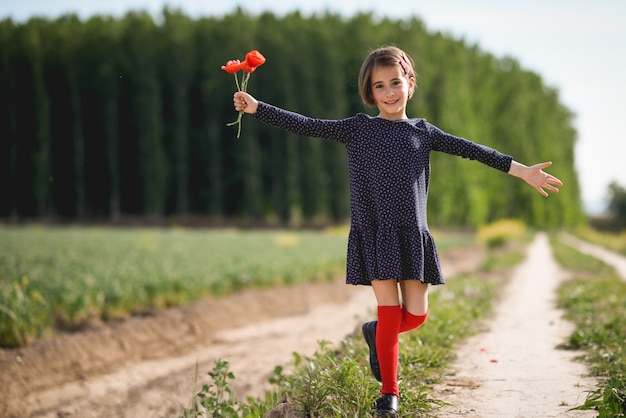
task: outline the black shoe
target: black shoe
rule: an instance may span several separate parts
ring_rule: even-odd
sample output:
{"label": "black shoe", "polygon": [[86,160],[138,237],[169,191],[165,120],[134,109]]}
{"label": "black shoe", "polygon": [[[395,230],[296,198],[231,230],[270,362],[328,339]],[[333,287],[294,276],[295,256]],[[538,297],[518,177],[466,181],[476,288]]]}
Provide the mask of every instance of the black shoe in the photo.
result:
{"label": "black shoe", "polygon": [[369,348],[370,354],[369,358],[370,366],[373,375],[377,381],[381,382],[381,376],[379,364],[377,355],[376,346],[376,331],[377,321],[370,321],[362,325],[362,330],[363,336]]}
{"label": "black shoe", "polygon": [[397,418],[398,414],[398,397],[393,394],[384,394],[375,402],[373,406],[376,410],[377,417],[393,418]]}

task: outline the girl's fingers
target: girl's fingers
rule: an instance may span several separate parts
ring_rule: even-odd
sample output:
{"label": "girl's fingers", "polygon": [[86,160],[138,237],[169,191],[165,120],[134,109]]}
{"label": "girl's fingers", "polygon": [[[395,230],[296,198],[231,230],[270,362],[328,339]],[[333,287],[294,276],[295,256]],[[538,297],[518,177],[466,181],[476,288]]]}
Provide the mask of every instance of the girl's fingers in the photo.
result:
{"label": "girl's fingers", "polygon": [[543,169],[551,166],[552,164],[551,160],[543,163],[536,164],[536,167],[541,170],[543,170]]}
{"label": "girl's fingers", "polygon": [[550,179],[550,183],[555,184],[561,186],[563,185],[562,181],[559,179],[555,177],[551,176]]}
{"label": "girl's fingers", "polygon": [[244,98],[239,96],[235,96],[233,99],[235,109],[238,111],[240,111],[246,108],[247,107],[247,103]]}

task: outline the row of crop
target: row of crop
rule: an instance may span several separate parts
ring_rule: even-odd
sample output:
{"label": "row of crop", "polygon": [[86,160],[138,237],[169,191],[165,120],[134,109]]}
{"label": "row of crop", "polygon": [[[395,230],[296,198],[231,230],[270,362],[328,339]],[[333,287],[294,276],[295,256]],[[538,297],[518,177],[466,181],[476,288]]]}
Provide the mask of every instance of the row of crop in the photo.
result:
{"label": "row of crop", "polygon": [[342,273],[345,265],[345,231],[328,233],[310,232],[165,229],[45,228],[21,228],[5,227],[0,230],[0,346],[10,347],[22,345],[52,329],[72,329],[89,320],[125,317],[144,310],[184,304],[204,297],[218,297],[249,287],[261,288],[307,281],[329,280]]}

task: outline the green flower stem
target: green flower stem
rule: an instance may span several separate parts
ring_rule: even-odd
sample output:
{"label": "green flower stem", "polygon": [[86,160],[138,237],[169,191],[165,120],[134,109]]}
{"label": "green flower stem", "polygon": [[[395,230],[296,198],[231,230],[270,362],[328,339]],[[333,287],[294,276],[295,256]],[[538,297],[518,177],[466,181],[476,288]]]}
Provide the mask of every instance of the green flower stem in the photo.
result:
{"label": "green flower stem", "polygon": [[[237,88],[238,91],[246,92],[248,83],[251,73],[246,73],[246,76],[242,78],[242,82],[240,87],[238,77],[236,72],[234,75]],[[237,120],[233,122],[227,124],[227,126],[232,126],[237,124],[238,126],[237,138],[240,138],[242,118],[244,111],[242,110],[239,112]]]}
{"label": "green flower stem", "polygon": [[241,91],[239,84],[238,79],[237,73],[234,73],[234,76],[238,92],[239,91]]}

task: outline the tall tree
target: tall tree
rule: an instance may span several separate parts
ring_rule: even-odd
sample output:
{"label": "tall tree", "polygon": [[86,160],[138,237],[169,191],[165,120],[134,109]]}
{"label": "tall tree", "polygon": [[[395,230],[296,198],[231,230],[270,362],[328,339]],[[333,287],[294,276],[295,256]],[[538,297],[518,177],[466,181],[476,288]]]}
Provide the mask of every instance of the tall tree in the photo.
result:
{"label": "tall tree", "polygon": [[24,50],[31,79],[33,92],[32,101],[32,110],[34,117],[34,143],[35,147],[31,156],[33,169],[32,174],[32,187],[35,203],[35,215],[40,216],[47,216],[52,205],[51,198],[51,188],[50,183],[54,180],[51,176],[51,160],[50,156],[51,138],[50,103],[45,77],[46,52],[45,40],[48,35],[49,23],[41,19],[31,19],[25,26]]}
{"label": "tall tree", "polygon": [[198,90],[201,112],[199,132],[197,137],[195,149],[202,152],[192,153],[192,162],[193,178],[192,194],[204,196],[197,199],[196,208],[214,218],[221,218],[223,214],[224,198],[224,178],[222,174],[222,161],[224,154],[221,144],[224,122],[221,110],[228,101],[228,96],[224,95],[224,89],[219,88],[220,84],[217,76],[220,66],[224,64],[220,53],[228,40],[229,33],[220,21],[212,18],[203,18],[197,22],[195,36],[195,48],[197,52],[197,76],[196,85]]}
{"label": "tall tree", "polygon": [[[82,45],[84,41],[84,26],[75,15],[66,15],[53,22],[54,31],[50,35],[49,41],[56,47],[50,51],[52,56],[49,61],[53,61],[56,74],[48,84],[57,88],[64,88],[64,93],[54,95],[53,99],[63,99],[68,101],[58,103],[61,109],[66,108],[67,114],[59,117],[66,120],[70,140],[67,149],[72,158],[68,175],[68,182],[71,186],[71,199],[66,193],[62,193],[63,197],[74,202],[71,213],[80,220],[84,219],[87,213],[85,136],[83,122],[83,111],[85,107],[83,102],[82,91],[84,84],[83,72],[85,67],[81,61],[83,50]],[[59,157],[53,153],[52,162],[56,164]],[[55,136],[64,135],[63,129],[57,134],[54,128]],[[55,103],[54,112],[60,112]]]}
{"label": "tall tree", "polygon": [[128,64],[126,70],[129,80],[129,86],[131,97],[132,126],[137,142],[137,167],[139,171],[139,176],[141,196],[141,213],[149,217],[162,216],[165,212],[167,189],[168,168],[163,141],[162,105],[161,101],[162,93],[161,84],[159,80],[159,62],[158,57],[160,52],[157,35],[157,29],[151,17],[146,13],[129,13],[126,17],[126,31],[124,35]]}
{"label": "tall tree", "polygon": [[16,50],[19,40],[15,24],[9,18],[7,20],[0,21],[0,148],[0,168],[0,187],[6,192],[0,208],[0,215],[5,214],[15,221],[18,217],[17,198],[17,149],[18,145],[17,124],[17,116],[18,110],[16,101],[17,93],[17,80],[15,63],[18,55]]}
{"label": "tall tree", "polygon": [[608,208],[609,211],[612,215],[616,227],[620,230],[626,229],[626,188],[625,188],[614,181],[609,185],[609,190],[610,198]]}
{"label": "tall tree", "polygon": [[94,167],[97,173],[88,177],[89,190],[100,190],[98,194],[92,193],[90,201],[98,213],[104,214],[115,220],[119,219],[122,214],[121,184],[123,173],[120,152],[120,97],[125,75],[122,68],[123,52],[121,37],[124,31],[124,21],[106,17],[94,16],[87,21],[83,36],[82,62],[89,71],[84,71],[85,87],[91,94],[91,100],[83,111],[87,113],[85,127],[88,139],[86,147],[92,151],[88,153],[91,162],[90,167]]}
{"label": "tall tree", "polygon": [[102,23],[98,22],[99,27],[107,30],[102,36],[101,43],[98,49],[106,51],[107,60],[102,60],[98,66],[98,74],[100,79],[98,92],[102,100],[101,116],[107,163],[106,167],[109,175],[109,185],[108,208],[110,216],[115,220],[121,216],[121,178],[119,116],[120,84],[121,73],[119,60],[120,50],[121,25],[115,21],[107,20]]}
{"label": "tall tree", "polygon": [[169,131],[167,136],[169,137],[170,161],[172,177],[172,186],[174,197],[174,212],[179,215],[186,215],[189,209],[189,142],[190,98],[189,94],[191,81],[195,65],[194,46],[193,42],[194,28],[192,21],[180,11],[165,9],[163,13],[164,18],[162,35],[164,45],[162,66],[165,78],[165,87],[169,96],[165,102],[168,109]]}

